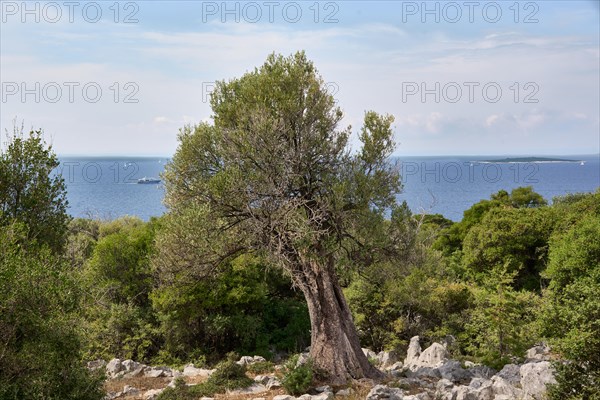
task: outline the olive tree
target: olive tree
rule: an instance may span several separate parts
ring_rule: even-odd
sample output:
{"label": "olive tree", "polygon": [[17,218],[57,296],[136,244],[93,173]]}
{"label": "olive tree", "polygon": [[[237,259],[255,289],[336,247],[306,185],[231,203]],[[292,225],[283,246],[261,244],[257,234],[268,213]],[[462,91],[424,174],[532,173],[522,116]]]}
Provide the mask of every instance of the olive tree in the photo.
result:
{"label": "olive tree", "polygon": [[245,252],[256,252],[267,258],[271,264],[283,268],[306,298],[311,322],[311,356],[315,367],[326,373],[333,384],[345,383],[349,378],[380,377],[381,373],[370,364],[362,351],[354,324],[338,278],[339,268],[374,260],[383,249],[371,240],[377,224],[396,203],[395,198],[401,187],[398,170],[387,161],[395,146],[391,126],[393,118],[368,111],[359,135],[362,146],[353,152],[349,143],[351,127],[339,128],[343,115],[314,66],[301,51],[288,57],[270,55],[262,66],[236,79],[218,82],[211,98],[214,122],[184,127],[180,133],[178,150],[165,172],[166,202],[171,214],[166,230],[172,234],[158,238],[157,266],[163,279],[196,280],[223,261]]}

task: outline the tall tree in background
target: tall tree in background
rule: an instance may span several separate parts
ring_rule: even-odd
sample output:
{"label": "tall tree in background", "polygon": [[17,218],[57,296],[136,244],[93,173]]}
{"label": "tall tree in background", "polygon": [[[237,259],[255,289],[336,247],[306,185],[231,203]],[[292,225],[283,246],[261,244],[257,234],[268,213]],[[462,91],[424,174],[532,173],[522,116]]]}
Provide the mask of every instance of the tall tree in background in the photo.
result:
{"label": "tall tree in background", "polygon": [[311,321],[311,354],[315,367],[327,373],[332,384],[343,384],[350,378],[379,377],[381,373],[371,366],[361,349],[357,333],[336,272],[342,266],[340,260],[361,253],[361,263],[377,257],[378,247],[369,242],[369,229],[376,229],[374,221],[381,221],[385,212],[396,205],[395,196],[400,189],[400,180],[396,169],[389,165],[388,158],[394,148],[391,127],[393,117],[367,112],[359,137],[363,145],[357,153],[351,154],[348,142],[352,129],[338,129],[342,114],[313,65],[302,51],[286,58],[272,54],[262,67],[228,82],[219,82],[211,97],[214,125],[204,124],[184,127],[179,136],[180,145],[164,176],[167,191],[166,200],[173,219],[170,237],[159,238],[157,265],[162,271],[162,279],[197,279],[219,263],[243,252],[258,252],[287,272],[306,299]]}
{"label": "tall tree in background", "polygon": [[26,136],[23,131],[23,125],[19,128],[15,126],[12,135],[7,133],[7,143],[0,148],[0,225],[5,226],[16,221],[25,224],[28,230],[28,239],[33,239],[42,244],[46,244],[55,251],[59,251],[63,246],[69,218],[66,212],[67,204],[65,187],[63,178],[58,174],[53,175],[53,170],[58,167],[59,162],[52,150],[52,146],[45,143],[42,130],[30,131]]}

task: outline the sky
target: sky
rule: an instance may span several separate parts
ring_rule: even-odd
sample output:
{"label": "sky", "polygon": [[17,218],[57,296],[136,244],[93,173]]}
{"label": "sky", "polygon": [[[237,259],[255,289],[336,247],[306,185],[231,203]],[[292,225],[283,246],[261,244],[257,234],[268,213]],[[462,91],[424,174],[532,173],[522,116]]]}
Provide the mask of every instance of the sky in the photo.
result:
{"label": "sky", "polygon": [[[303,49],[314,63],[344,113],[343,126],[351,125],[353,132],[358,133],[366,110],[393,114],[397,156],[458,155],[551,155],[596,154],[600,151],[600,11],[599,1],[266,1],[247,2],[197,1],[0,1],[1,20],[0,31],[0,126],[5,143],[5,130],[12,131],[14,123],[44,130],[46,138],[59,155],[150,155],[171,156],[177,148],[177,133],[183,125],[212,120],[208,97],[215,81],[233,79],[263,64],[269,53],[288,55]],[[359,146],[355,136],[351,145]]]}

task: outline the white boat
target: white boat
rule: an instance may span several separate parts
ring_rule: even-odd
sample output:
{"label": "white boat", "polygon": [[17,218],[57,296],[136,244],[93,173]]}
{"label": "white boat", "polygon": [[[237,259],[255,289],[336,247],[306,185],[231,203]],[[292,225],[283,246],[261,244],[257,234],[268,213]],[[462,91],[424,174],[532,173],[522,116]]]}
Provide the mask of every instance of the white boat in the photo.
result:
{"label": "white boat", "polygon": [[137,183],[140,184],[156,184],[161,182],[161,180],[160,179],[149,177],[151,178],[146,177],[142,177],[144,178],[138,179]]}

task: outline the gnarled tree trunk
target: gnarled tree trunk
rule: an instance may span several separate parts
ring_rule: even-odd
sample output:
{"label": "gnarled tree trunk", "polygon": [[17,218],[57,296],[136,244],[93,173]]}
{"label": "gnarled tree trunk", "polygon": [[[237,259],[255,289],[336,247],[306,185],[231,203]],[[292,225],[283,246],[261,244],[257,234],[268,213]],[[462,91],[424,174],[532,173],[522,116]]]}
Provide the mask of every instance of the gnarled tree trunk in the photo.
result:
{"label": "gnarled tree trunk", "polygon": [[382,378],[383,374],[370,364],[362,350],[350,311],[340,286],[332,262],[323,261],[324,265],[311,261],[304,263],[301,269],[294,272],[293,276],[295,282],[301,289],[307,302],[311,323],[311,348],[310,355],[316,368],[325,371],[328,375],[329,383],[333,385],[342,385],[347,383],[349,379],[369,378],[376,379]]}

